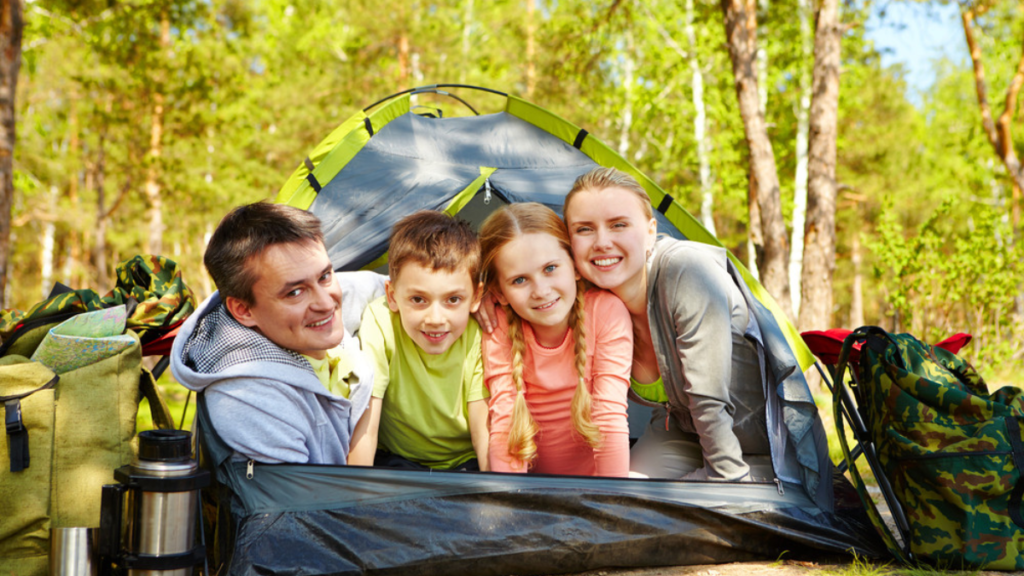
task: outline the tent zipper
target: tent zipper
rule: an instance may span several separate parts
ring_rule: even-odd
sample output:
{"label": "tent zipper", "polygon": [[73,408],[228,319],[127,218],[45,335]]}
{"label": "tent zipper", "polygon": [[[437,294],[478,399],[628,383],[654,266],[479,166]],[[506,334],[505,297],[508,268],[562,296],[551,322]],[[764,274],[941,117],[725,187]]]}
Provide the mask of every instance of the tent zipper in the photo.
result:
{"label": "tent zipper", "polygon": [[775,477],[774,481],[777,486],[778,492],[780,496],[784,496],[785,494],[784,488],[782,482],[779,478]]}
{"label": "tent zipper", "polygon": [[254,478],[254,460],[251,459],[247,461],[246,470],[246,478],[250,480]]}
{"label": "tent zipper", "polygon": [[485,205],[489,205],[491,201],[491,186],[488,177],[484,183],[485,196],[483,201]]}

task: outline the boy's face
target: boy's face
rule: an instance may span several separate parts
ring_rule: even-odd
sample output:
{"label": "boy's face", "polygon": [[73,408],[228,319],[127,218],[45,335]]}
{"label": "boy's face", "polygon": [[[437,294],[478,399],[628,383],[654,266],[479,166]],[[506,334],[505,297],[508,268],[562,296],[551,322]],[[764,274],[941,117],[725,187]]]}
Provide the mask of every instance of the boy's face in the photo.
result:
{"label": "boy's face", "polygon": [[322,360],[327,351],[339,345],[344,337],[344,328],[341,316],[342,293],[333,273],[333,267],[321,242],[273,244],[262,253],[250,259],[247,265],[258,271],[259,276],[253,287],[253,305],[248,305],[233,297],[228,297],[225,302],[230,312],[240,323],[258,331],[278,346]]}
{"label": "boy's face", "polygon": [[469,322],[470,315],[478,309],[480,302],[480,294],[466,268],[461,268],[456,271],[433,270],[418,263],[408,263],[401,268],[400,275],[387,283],[387,298],[390,309],[400,315],[402,325],[405,331],[421,349],[430,354],[441,354],[447,351],[464,332]]}

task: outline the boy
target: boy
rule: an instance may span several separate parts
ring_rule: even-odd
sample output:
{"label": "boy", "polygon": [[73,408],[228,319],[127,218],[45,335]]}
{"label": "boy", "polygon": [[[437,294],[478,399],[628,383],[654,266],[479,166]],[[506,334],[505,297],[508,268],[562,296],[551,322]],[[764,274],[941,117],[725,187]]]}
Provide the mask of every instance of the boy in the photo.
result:
{"label": "boy", "polygon": [[351,462],[356,464],[425,469],[487,470],[488,415],[482,370],[480,329],[470,315],[477,310],[482,292],[477,280],[480,263],[479,241],[469,225],[442,212],[420,211],[399,221],[393,229],[389,250],[390,279],[386,285],[386,296],[371,303],[364,313],[359,335],[365,352],[370,356],[376,375],[369,411],[367,435],[352,447]]}
{"label": "boy", "polygon": [[224,218],[212,236],[203,259],[218,289],[184,324],[173,345],[171,366],[174,377],[189,389],[203,393],[216,432],[235,451],[234,458],[274,463],[346,464],[350,444],[364,432],[356,427],[369,402],[373,371],[352,337],[347,338],[341,316],[342,294],[325,249],[319,219],[304,210],[263,202],[235,208]]}

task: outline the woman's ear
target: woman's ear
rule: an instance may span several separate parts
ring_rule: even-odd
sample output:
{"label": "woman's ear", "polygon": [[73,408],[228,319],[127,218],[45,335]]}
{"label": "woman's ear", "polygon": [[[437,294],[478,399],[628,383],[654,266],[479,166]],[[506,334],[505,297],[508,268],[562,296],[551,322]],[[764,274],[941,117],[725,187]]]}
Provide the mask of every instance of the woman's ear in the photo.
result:
{"label": "woman's ear", "polygon": [[657,239],[657,220],[652,217],[648,223],[647,237],[646,246],[648,253],[652,250]]}

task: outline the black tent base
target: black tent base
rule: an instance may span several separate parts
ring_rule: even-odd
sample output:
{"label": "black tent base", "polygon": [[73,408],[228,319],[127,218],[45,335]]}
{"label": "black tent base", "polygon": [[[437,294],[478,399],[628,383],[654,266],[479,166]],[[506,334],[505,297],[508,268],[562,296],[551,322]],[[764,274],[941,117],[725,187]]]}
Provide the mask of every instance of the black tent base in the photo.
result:
{"label": "black tent base", "polygon": [[[853,553],[870,559],[888,556],[845,478],[836,478],[840,507],[832,514],[813,509],[794,485],[789,496],[779,497],[777,486],[543,477],[507,477],[491,474],[438,474],[372,469],[322,467],[314,476],[331,471],[352,473],[356,491],[366,495],[363,482],[390,481],[404,486],[402,493],[377,494],[365,503],[322,509],[266,511],[235,517],[237,536],[232,547],[229,574],[355,575],[360,574],[446,575],[549,575],[603,568],[709,564],[784,558],[819,561]],[[489,485],[482,490],[463,490],[468,481]],[[275,467],[260,467],[256,474],[266,476]],[[310,486],[325,489],[315,479]]]}

